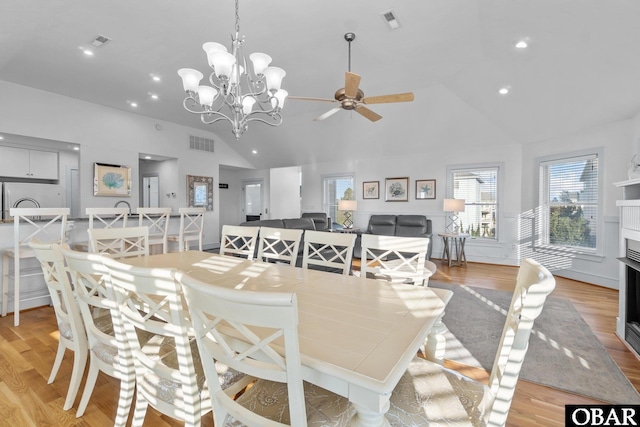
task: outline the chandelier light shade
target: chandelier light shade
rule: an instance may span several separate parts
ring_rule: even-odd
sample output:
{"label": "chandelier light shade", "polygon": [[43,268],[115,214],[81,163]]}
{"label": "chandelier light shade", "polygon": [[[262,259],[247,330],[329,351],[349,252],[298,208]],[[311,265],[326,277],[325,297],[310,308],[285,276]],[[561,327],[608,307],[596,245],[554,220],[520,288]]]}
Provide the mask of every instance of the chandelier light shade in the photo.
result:
{"label": "chandelier light shade", "polygon": [[338,200],[338,210],[344,212],[345,219],[343,223],[344,228],[350,229],[354,225],[351,212],[357,210],[357,201],[353,200]]}
{"label": "chandelier light shade", "polygon": [[182,79],[184,89],[187,95],[183,103],[185,110],[199,115],[203,123],[208,124],[226,120],[231,124],[233,133],[237,140],[248,128],[248,122],[258,121],[271,126],[279,126],[282,122],[281,112],[288,92],[280,88],[286,73],[282,68],[270,66],[272,59],[268,54],[256,52],[249,55],[250,63],[247,62],[242,52],[243,38],[240,34],[239,21],[239,0],[235,0],[235,35],[232,39],[231,52],[222,44],[215,42],[204,43],[202,47],[206,54],[208,63],[212,70],[208,78],[210,86],[206,84],[200,84],[205,75],[195,69],[185,68],[178,70],[178,74]]}
{"label": "chandelier light shade", "polygon": [[446,233],[459,233],[458,217],[457,213],[465,211],[465,199],[444,199],[443,206],[443,210],[450,213],[447,219],[447,224],[446,222],[445,229]]}

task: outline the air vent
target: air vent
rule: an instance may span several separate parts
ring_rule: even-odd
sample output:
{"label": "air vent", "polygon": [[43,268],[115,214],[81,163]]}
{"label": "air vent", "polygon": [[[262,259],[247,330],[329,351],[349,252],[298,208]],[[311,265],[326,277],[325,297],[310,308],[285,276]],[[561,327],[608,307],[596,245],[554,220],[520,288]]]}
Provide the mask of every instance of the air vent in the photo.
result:
{"label": "air vent", "polygon": [[213,153],[214,151],[214,140],[195,136],[191,135],[189,142],[189,147],[191,150],[195,150]]}
{"label": "air vent", "polygon": [[400,28],[400,24],[395,14],[392,10],[388,10],[390,11],[383,12],[381,15],[390,30],[395,30],[399,28]]}
{"label": "air vent", "polygon": [[111,41],[111,39],[107,37],[102,35],[98,35],[90,44],[93,46],[98,47],[100,47],[107,43]]}

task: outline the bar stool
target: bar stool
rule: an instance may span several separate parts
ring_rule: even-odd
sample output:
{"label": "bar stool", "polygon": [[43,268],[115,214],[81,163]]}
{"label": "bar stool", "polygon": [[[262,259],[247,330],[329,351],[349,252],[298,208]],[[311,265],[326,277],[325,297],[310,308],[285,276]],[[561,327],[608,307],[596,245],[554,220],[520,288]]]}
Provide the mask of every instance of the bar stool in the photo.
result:
{"label": "bar stool", "polygon": [[190,242],[194,241],[198,241],[200,251],[203,251],[203,230],[204,216],[206,209],[203,207],[186,207],[182,208],[179,208],[180,218],[180,228],[179,235],[168,235],[168,241],[177,242],[179,251],[186,251],[190,249]]}
{"label": "bar stool", "polygon": [[[34,276],[43,274],[42,270],[39,265],[35,268],[21,270],[21,260],[29,258],[35,258],[35,253],[27,244],[35,237],[42,242],[63,243],[65,239],[66,226],[67,218],[70,212],[70,208],[12,208],[9,213],[14,220],[14,230],[13,247],[2,249],[3,269],[2,294],[2,317],[7,315],[9,288],[10,277],[14,280],[14,325],[19,326],[20,294],[20,278]],[[27,301],[42,297],[42,294],[22,300]],[[13,259],[13,271],[10,271],[10,259]]]}

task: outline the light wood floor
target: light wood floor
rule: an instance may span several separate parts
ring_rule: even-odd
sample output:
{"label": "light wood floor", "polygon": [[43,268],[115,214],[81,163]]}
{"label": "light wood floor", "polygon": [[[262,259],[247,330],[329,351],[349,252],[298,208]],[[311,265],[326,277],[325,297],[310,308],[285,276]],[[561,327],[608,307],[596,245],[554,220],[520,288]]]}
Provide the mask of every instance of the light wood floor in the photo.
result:
{"label": "light wood floor", "polygon": [[[0,416],[1,424],[17,427],[28,426],[112,426],[117,402],[119,382],[100,373],[91,401],[82,419],[75,419],[75,411],[81,395],[76,398],[74,408],[65,412],[62,408],[67,389],[71,368],[72,354],[68,351],[57,380],[49,386],[47,382],[57,346],[57,327],[53,310],[50,306],[21,312],[21,326],[14,328],[12,315],[0,319]],[[640,389],[640,363],[614,333],[618,301],[617,291],[557,277],[557,288],[552,295],[570,299],[613,358],[637,389]],[[519,380],[507,425],[520,427],[533,426],[564,426],[564,405],[598,403],[593,400]],[[469,263],[468,267],[447,267],[436,261],[439,270],[431,280],[504,290],[512,290],[518,268],[483,264]],[[163,416],[150,409],[144,424],[150,426],[179,426],[184,424]],[[488,377],[485,371],[447,364],[469,375],[482,379]],[[203,426],[213,426],[212,417],[208,415],[203,418]]]}

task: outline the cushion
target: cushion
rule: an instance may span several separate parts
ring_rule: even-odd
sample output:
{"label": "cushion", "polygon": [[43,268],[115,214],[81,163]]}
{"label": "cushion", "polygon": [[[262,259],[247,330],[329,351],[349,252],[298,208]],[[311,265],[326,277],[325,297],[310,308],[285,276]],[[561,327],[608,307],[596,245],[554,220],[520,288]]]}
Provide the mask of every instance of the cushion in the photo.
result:
{"label": "cushion", "polygon": [[330,228],[329,225],[329,219],[326,213],[322,212],[310,212],[302,214],[302,218],[310,218],[314,221],[315,229],[319,231],[324,231]]}
{"label": "cushion", "polygon": [[368,233],[372,234],[381,235],[395,235],[396,223],[396,215],[372,215],[370,218],[368,228]]}
{"label": "cushion", "polygon": [[428,228],[428,222],[425,216],[421,215],[397,215],[395,235],[403,237],[428,237],[430,231]]}
{"label": "cushion", "polygon": [[495,397],[485,384],[469,379],[454,371],[445,368],[435,363],[416,357],[412,362],[394,390],[390,400],[391,405],[387,417],[393,427],[404,427],[434,425],[460,425],[485,426]]}
{"label": "cushion", "polygon": [[276,228],[285,228],[284,225],[283,221],[280,219],[269,219],[265,220],[255,221],[244,222],[238,225],[243,226],[262,226]]}
{"label": "cushion", "polygon": [[[347,399],[310,383],[304,382],[304,390],[307,418],[307,425],[312,426],[335,427],[349,425],[349,421],[356,411]],[[237,399],[241,405],[269,419],[286,424],[290,424],[287,389],[286,383],[281,383],[264,380],[257,380],[255,384]],[[225,426],[243,426],[229,415],[225,421]]]}
{"label": "cushion", "polygon": [[290,219],[283,219],[284,228],[289,229],[314,230],[315,230],[315,224],[312,218],[294,218]]}

